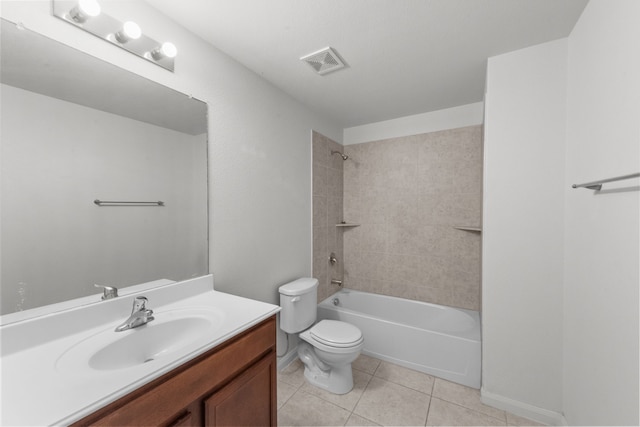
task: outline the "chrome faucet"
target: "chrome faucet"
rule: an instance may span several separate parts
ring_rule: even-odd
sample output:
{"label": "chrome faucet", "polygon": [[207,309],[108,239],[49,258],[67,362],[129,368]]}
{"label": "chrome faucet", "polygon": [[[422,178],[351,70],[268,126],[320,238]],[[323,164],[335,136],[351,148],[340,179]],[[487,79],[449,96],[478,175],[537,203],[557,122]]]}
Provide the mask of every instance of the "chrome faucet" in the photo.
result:
{"label": "chrome faucet", "polygon": [[126,320],[114,330],[117,332],[124,331],[130,329],[132,329],[145,324],[153,320],[154,320],[153,313],[152,309],[146,309],[146,302],[148,301],[146,297],[142,296],[135,298],[131,314],[127,320]]}

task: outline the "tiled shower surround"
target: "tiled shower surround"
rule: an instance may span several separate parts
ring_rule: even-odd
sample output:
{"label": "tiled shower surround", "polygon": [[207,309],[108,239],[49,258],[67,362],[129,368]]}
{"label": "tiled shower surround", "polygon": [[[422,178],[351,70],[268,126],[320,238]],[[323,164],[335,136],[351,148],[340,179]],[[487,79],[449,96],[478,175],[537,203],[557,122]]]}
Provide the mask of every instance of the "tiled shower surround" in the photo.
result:
{"label": "tiled shower surround", "polygon": [[[480,232],[459,230],[454,227],[479,227],[481,223],[482,185],[482,130],[481,125],[351,145],[343,147],[314,132],[314,166],[314,273],[321,283],[320,297],[326,297],[336,290],[328,284],[331,267],[327,262],[330,246],[338,255],[344,270],[333,273],[342,276],[346,287],[376,293],[476,310],[480,310]],[[350,157],[345,162],[336,155],[325,158],[331,151],[325,147],[342,151]],[[342,220],[360,226],[336,229],[335,223]]]}
{"label": "tiled shower surround", "polygon": [[[335,285],[330,285],[331,279],[342,280],[344,263],[342,230],[336,227],[336,223],[342,222],[343,208],[343,166],[345,161],[337,154],[331,155],[331,151],[343,152],[343,146],[328,138],[314,131],[312,135],[313,169],[312,185],[313,189],[313,276],[319,280],[318,297],[319,302],[340,289]],[[329,264],[329,256],[334,251],[338,263],[333,265]]]}

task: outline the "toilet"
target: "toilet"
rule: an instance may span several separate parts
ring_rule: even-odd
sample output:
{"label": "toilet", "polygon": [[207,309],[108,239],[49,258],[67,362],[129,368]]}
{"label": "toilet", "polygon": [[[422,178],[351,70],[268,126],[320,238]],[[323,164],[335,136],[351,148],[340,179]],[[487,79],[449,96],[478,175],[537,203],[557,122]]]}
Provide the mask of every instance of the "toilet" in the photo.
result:
{"label": "toilet", "polygon": [[345,394],[353,389],[353,377],[351,364],[359,355],[364,345],[363,333],[355,326],[346,322],[331,320],[322,320],[315,324],[317,313],[317,292],[318,280],[314,278],[301,278],[279,287],[281,312],[280,317],[280,328],[285,332],[294,334],[298,333],[302,341],[298,345],[298,356],[305,366],[304,375],[309,383],[335,394]]}

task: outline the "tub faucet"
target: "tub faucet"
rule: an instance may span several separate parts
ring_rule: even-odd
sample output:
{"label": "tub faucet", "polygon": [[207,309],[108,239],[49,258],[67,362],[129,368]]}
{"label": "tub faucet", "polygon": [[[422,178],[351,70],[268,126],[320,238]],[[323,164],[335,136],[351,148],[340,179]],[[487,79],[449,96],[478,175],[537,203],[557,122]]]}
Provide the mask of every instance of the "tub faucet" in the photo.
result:
{"label": "tub faucet", "polygon": [[127,320],[126,320],[114,330],[117,332],[124,331],[130,329],[132,329],[145,324],[149,322],[154,320],[153,313],[152,309],[146,309],[146,302],[148,301],[146,297],[142,296],[135,298],[131,314]]}
{"label": "tub faucet", "polygon": [[331,279],[331,284],[335,285],[342,286],[342,280],[335,279]]}

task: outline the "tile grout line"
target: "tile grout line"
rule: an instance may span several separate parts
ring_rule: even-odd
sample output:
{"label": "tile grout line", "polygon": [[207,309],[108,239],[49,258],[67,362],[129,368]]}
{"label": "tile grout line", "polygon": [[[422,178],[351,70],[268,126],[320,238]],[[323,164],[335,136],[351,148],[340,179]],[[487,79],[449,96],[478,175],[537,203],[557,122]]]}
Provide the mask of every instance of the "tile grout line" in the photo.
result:
{"label": "tile grout line", "polygon": [[418,393],[429,396],[429,401],[427,406],[426,417],[424,425],[428,425],[428,420],[434,398],[463,409],[471,413],[481,417],[488,417],[488,420],[495,420],[496,425],[500,424],[508,426],[508,422],[507,411],[502,411],[502,419],[465,405],[466,404],[451,401],[444,397],[435,397],[436,382],[442,379],[431,376],[433,380],[430,388],[430,392],[422,391],[408,386],[376,375],[378,372],[382,372],[381,368],[383,361],[379,361],[375,368],[371,374],[365,370],[354,368],[354,370],[369,377],[358,397],[350,410],[320,396],[303,390],[304,382],[301,384],[290,384],[286,381],[281,381],[293,387],[295,390],[288,399],[283,402],[281,409],[285,407],[294,396],[300,393],[318,398],[342,410],[346,411],[348,415],[343,425],[347,424],[353,415],[368,422],[372,425],[377,423],[355,412],[355,410],[361,401],[365,393],[369,388],[374,377],[379,380]]}
{"label": "tile grout line", "polygon": [[[299,390],[299,386],[298,388],[296,388],[294,392],[286,399],[277,411],[278,411],[284,408],[284,407],[298,391]],[[294,385],[289,384],[285,382],[287,384],[292,386]]]}
{"label": "tile grout line", "polygon": [[[374,376],[372,373],[371,375],[361,394],[357,400],[351,412],[349,417],[345,423],[345,426],[351,416],[354,415],[355,411],[355,410],[363,396],[366,390],[369,386]],[[355,414],[356,416],[363,418],[368,420],[368,419],[358,414]],[[363,371],[359,371],[365,373],[367,373]]]}
{"label": "tile grout line", "polygon": [[433,395],[435,387],[436,379],[434,376],[433,379],[434,377],[431,388],[431,392],[429,396],[429,404],[427,409],[427,413],[425,421],[425,425],[426,427],[428,423],[429,413],[431,408],[431,404],[433,400]]}

